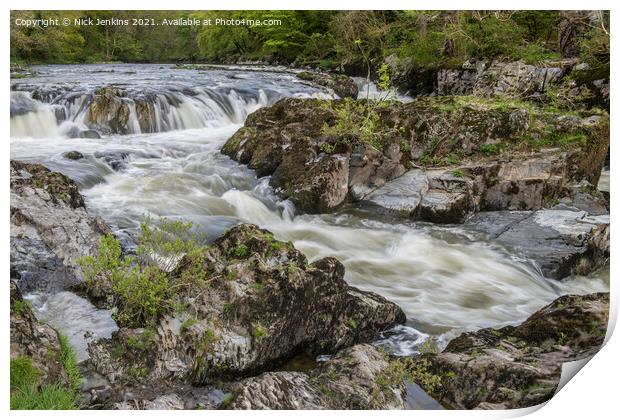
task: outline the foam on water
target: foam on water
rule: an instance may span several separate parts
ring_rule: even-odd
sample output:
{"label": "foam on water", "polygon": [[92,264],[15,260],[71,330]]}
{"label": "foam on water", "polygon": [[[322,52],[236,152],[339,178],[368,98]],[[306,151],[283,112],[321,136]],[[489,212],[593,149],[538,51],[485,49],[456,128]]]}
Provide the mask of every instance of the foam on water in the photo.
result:
{"label": "foam on water", "polygon": [[[290,240],[312,261],[328,256],[336,256],[346,267],[346,280],[355,287],[376,292],[399,304],[407,314],[408,324],[384,334],[377,343],[396,354],[412,354],[431,336],[441,345],[462,331],[518,323],[562,294],[607,291],[609,287],[609,271],[587,277],[575,277],[559,282],[544,278],[532,263],[512,256],[501,247],[484,242],[478,234],[460,227],[387,221],[353,211],[327,215],[296,215],[290,202],[277,199],[266,178],[257,179],[254,172],[219,153],[221,146],[240,127],[248,113],[272,101],[276,85],[280,96],[314,96],[321,92],[311,91],[288,74],[260,72],[233,81],[242,84],[227,92],[229,100],[216,102],[217,106],[194,96],[182,103],[195,109],[207,103],[210,113],[196,113],[190,109],[160,110],[160,128],[165,126],[164,112],[177,128],[203,124],[199,128],[126,135],[113,135],[98,139],[71,139],[52,134],[43,139],[29,138],[11,138],[11,158],[40,162],[78,181],[90,214],[102,216],[121,237],[130,241],[137,231],[139,223],[146,214],[188,219],[196,223],[212,239],[238,221],[254,223],[272,231],[279,240]],[[185,80],[189,88],[204,89],[205,85],[221,87],[231,82],[222,70]],[[155,70],[149,67],[142,73],[154,83],[176,75],[175,70]],[[135,76],[121,75],[121,79],[134,89],[145,85]],[[69,150],[78,150],[86,156],[83,160],[71,161],[62,156]],[[112,158],[119,160],[122,167],[115,171],[110,163]],[[80,113],[78,105],[74,110],[66,108],[67,113]],[[51,83],[55,78],[49,75],[42,83]]]}

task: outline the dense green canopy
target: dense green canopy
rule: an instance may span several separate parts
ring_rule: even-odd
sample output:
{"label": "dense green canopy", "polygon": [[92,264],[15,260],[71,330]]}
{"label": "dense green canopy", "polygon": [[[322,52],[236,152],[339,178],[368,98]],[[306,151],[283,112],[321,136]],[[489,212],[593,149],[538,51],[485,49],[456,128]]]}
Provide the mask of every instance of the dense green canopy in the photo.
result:
{"label": "dense green canopy", "polygon": [[[353,64],[369,61],[374,65],[393,53],[410,60],[413,64],[427,67],[459,63],[468,58],[501,56],[510,59],[523,59],[529,62],[536,62],[544,59],[578,55],[590,60],[609,60],[609,16],[608,12],[508,11],[12,11],[11,22],[11,60],[15,62],[36,63],[60,63],[113,61],[136,62],[226,62],[241,60],[266,60],[272,62],[316,65],[327,68],[344,63]],[[40,19],[57,17],[62,24],[46,27],[26,27],[16,23],[16,19]],[[73,21],[80,18],[126,20],[127,25],[74,25]],[[212,25],[162,25],[163,19],[212,19]],[[246,25],[216,25],[215,19],[246,20]],[[248,25],[247,20],[270,21],[265,25]],[[132,19],[142,19],[151,25],[134,25]],[[61,21],[69,18],[72,24],[64,26]]]}

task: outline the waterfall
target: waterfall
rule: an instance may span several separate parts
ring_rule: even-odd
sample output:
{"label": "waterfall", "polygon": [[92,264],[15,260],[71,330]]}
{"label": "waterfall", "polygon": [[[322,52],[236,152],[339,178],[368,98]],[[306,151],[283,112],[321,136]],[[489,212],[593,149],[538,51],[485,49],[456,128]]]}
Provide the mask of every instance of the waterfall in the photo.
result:
{"label": "waterfall", "polygon": [[30,95],[24,92],[15,92],[11,94],[11,102],[10,107],[11,111],[10,126],[11,137],[31,137],[36,138],[55,137],[59,135],[57,121],[55,113],[50,105],[39,102],[31,98]]}
{"label": "waterfall", "polygon": [[196,87],[188,91],[169,90],[155,93],[145,93],[137,91],[131,91],[119,93],[115,92],[104,97],[97,89],[86,92],[57,92],[56,96],[50,92],[38,92],[34,99],[32,92],[15,91],[11,93],[11,137],[27,137],[38,138],[64,136],[69,137],[84,137],[80,133],[95,130],[101,134],[141,134],[210,127],[219,127],[242,123],[251,112],[274,101],[280,95],[272,95],[271,101],[263,89],[239,92],[234,89],[223,90]]}

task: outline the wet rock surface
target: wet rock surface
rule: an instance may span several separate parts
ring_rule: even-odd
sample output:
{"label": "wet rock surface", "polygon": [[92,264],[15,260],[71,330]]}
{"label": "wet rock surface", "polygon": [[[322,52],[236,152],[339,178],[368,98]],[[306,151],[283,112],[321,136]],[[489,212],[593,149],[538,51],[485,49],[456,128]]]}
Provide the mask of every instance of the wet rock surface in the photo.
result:
{"label": "wet rock surface", "polygon": [[37,385],[59,385],[69,387],[69,379],[61,358],[61,348],[58,333],[51,327],[38,321],[27,301],[25,301],[16,284],[11,280],[10,285],[10,355],[12,360],[27,358],[38,374]]}
{"label": "wet rock surface", "polygon": [[579,63],[574,59],[564,59],[542,65],[531,65],[520,61],[514,62],[490,61],[467,61],[458,69],[442,69],[437,72],[437,87],[436,91],[438,95],[476,95],[480,96],[513,95],[537,101],[559,101],[572,107],[589,108],[596,106],[609,110],[609,68],[592,68],[586,63]]}
{"label": "wet rock surface", "polygon": [[341,74],[328,74],[316,73],[305,71],[296,74],[298,78],[327,88],[331,90],[341,98],[349,98],[356,99],[358,95],[358,88],[354,81],[348,76]]}
{"label": "wet rock surface", "polygon": [[560,380],[563,363],[581,359],[594,355],[602,344],[606,333],[609,308],[609,293],[597,293],[583,296],[564,295],[535,313],[519,326],[496,329],[489,328],[464,334],[451,341],[442,353],[421,356],[417,359],[429,363],[428,372],[440,378],[441,386],[430,393],[443,404],[456,409],[506,409],[527,407],[543,403],[552,397]]}
{"label": "wet rock surface", "polygon": [[83,200],[75,183],[64,175],[50,171],[41,165],[11,161],[11,276],[16,282],[22,292],[37,290],[58,291],[81,281],[81,272],[76,262],[81,256],[90,254],[97,249],[99,239],[102,234],[109,232],[107,225],[100,219],[90,217],[85,210]]}
{"label": "wet rock surface", "polygon": [[232,387],[232,401],[228,407],[233,409],[404,409],[405,389],[403,384],[387,384],[380,380],[389,368],[389,358],[370,345],[357,345],[337,353],[330,361],[320,363],[319,367],[307,373],[297,372],[269,372],[242,381]]}
{"label": "wet rock surface", "polygon": [[545,276],[556,279],[561,279],[573,274],[586,275],[609,264],[610,246],[609,215],[592,216],[583,211],[560,209],[546,209],[533,212],[484,212],[473,216],[467,223],[488,234],[489,238],[502,244],[520,256],[535,262]]}
{"label": "wet rock surface", "polygon": [[[514,103],[508,104],[482,100],[468,102],[464,99],[445,97],[441,98],[423,98],[408,104],[389,103],[378,109],[378,143],[362,141],[349,131],[338,134],[324,128],[341,125],[338,107],[352,107],[346,103],[315,100],[285,99],[251,114],[243,127],[222,148],[223,153],[255,170],[258,176],[272,175],[270,183],[282,197],[291,199],[300,211],[312,213],[332,211],[348,203],[367,200],[387,209],[439,223],[461,222],[472,213],[483,210],[516,210],[539,209],[567,195],[566,186],[584,181],[596,184],[609,144],[608,124],[606,118],[582,118]],[[365,101],[359,101],[355,107],[346,110],[350,113],[363,112]]]}
{"label": "wet rock surface", "polygon": [[[376,294],[348,286],[343,279],[344,267],[335,258],[327,258],[308,264],[304,256],[290,245],[275,240],[270,233],[251,225],[237,225],[207,250],[205,269],[210,280],[209,285],[195,295],[182,297],[186,310],[162,316],[150,332],[143,329],[122,328],[109,340],[101,340],[90,344],[89,351],[95,369],[113,384],[124,387],[128,383],[165,380],[200,385],[211,383],[223,377],[237,377],[264,371],[303,350],[313,354],[331,353],[354,344],[373,340],[380,331],[405,321],[405,315],[399,307]],[[90,290],[92,300],[100,302],[110,296],[104,283]],[[178,269],[181,276],[184,269],[182,262]],[[136,346],[135,342],[144,342],[146,346]]]}

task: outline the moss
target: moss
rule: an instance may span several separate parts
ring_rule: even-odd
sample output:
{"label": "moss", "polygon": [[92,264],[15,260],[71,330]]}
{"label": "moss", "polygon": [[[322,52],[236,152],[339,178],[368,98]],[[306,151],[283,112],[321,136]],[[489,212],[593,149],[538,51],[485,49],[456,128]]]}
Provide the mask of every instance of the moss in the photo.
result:
{"label": "moss", "polygon": [[264,289],[264,285],[261,283],[256,282],[252,282],[249,286],[254,292],[259,293]]}
{"label": "moss", "polygon": [[484,144],[479,147],[480,154],[481,153],[488,156],[495,155],[499,154],[501,150],[501,145],[497,144]]}
{"label": "moss", "polygon": [[248,247],[244,244],[238,244],[233,250],[233,254],[238,258],[243,258],[247,256],[248,254]]}
{"label": "moss", "polygon": [[16,315],[20,317],[22,317],[27,309],[30,308],[30,304],[28,301],[20,300],[15,300],[13,303],[12,308],[11,308]]}
{"label": "moss", "polygon": [[142,366],[138,366],[134,365],[135,366],[131,366],[128,372],[130,376],[137,380],[137,379],[141,379],[146,377],[148,374],[148,370],[146,367]]}
{"label": "moss", "polygon": [[150,349],[155,342],[156,333],[153,329],[147,328],[140,334],[136,336],[132,336],[128,337],[126,343],[128,348],[140,351],[146,351]]}
{"label": "moss", "polygon": [[376,382],[383,392],[388,392],[390,388],[397,387],[405,381],[414,382],[421,386],[427,392],[432,393],[441,386],[441,377],[435,374],[430,371],[431,363],[427,360],[422,358],[416,359],[403,358],[390,361],[389,366],[380,373],[377,377]]}
{"label": "moss", "polygon": [[456,177],[457,178],[463,178],[464,176],[464,174],[462,170],[457,170],[459,169],[452,171],[452,176]]}
{"label": "moss", "polygon": [[236,395],[233,393],[228,393],[223,399],[219,406],[220,409],[225,409],[229,407],[236,399]]}
{"label": "moss", "polygon": [[265,327],[260,323],[256,323],[252,325],[252,336],[258,341],[260,341],[267,336],[267,331]]}
{"label": "moss", "polygon": [[212,330],[207,329],[203,333],[201,337],[196,346],[197,351],[202,354],[205,354],[211,352],[215,343],[217,342],[218,338],[216,334]]}
{"label": "moss", "polygon": [[348,327],[353,330],[356,330],[358,326],[356,319],[350,318],[346,321],[347,328]]}
{"label": "moss", "polygon": [[228,315],[232,313],[233,309],[233,304],[229,302],[225,302],[222,307],[222,310],[225,315]]}
{"label": "moss", "polygon": [[183,332],[187,332],[192,326],[197,324],[198,321],[194,318],[190,317],[183,322],[180,327],[180,330],[183,334]]}

